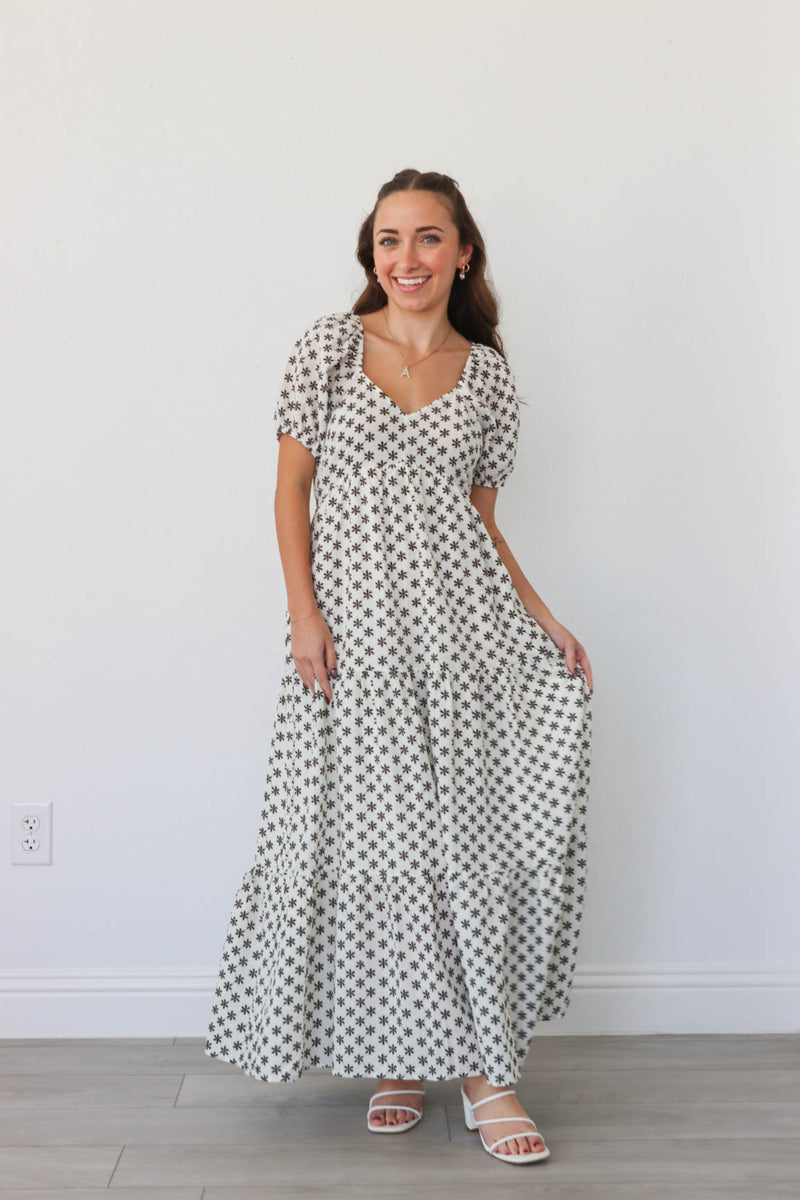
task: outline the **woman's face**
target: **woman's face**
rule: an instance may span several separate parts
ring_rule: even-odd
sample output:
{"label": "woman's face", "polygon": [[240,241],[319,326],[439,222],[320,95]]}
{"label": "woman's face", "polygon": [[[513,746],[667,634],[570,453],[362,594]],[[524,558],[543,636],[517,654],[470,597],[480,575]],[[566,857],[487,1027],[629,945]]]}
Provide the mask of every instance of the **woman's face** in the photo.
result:
{"label": "woman's face", "polygon": [[460,247],[458,231],[445,204],[433,193],[418,190],[393,193],[379,203],[374,220],[373,251],[378,280],[386,293],[390,304],[407,311],[424,311],[441,306],[446,308],[458,267],[470,258],[472,246]]}

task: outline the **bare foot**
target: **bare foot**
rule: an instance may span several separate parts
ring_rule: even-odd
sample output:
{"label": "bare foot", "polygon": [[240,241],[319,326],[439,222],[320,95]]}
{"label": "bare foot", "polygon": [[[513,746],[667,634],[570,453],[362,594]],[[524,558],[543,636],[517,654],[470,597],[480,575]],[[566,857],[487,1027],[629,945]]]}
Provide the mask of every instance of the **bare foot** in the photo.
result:
{"label": "bare foot", "polygon": [[[487,1147],[502,1137],[516,1136],[496,1147],[496,1153],[513,1154],[536,1153],[546,1148],[541,1136],[526,1122],[510,1120],[506,1123],[498,1120],[496,1124],[482,1126],[479,1131]],[[482,1121],[486,1118],[517,1117],[529,1117],[514,1095],[507,1095],[497,1099],[494,1103],[482,1105],[475,1114],[475,1119]],[[484,1075],[464,1079],[464,1090],[469,1101],[473,1104],[491,1095],[504,1091],[505,1087],[495,1087],[487,1082]]]}
{"label": "bare foot", "polygon": [[[400,1080],[385,1078],[378,1081],[373,1099],[377,1103],[389,1103],[393,1101],[402,1103],[403,1097],[395,1092],[395,1089],[407,1090],[418,1089],[424,1086],[419,1080]],[[415,1114],[408,1109],[402,1108],[388,1108],[386,1109],[374,1109],[369,1115],[369,1123],[377,1126],[386,1125],[399,1125],[415,1119]],[[421,1113],[424,1096],[414,1093],[407,1098],[407,1102]],[[380,1100],[377,1094],[384,1091],[393,1093],[384,1100]]]}

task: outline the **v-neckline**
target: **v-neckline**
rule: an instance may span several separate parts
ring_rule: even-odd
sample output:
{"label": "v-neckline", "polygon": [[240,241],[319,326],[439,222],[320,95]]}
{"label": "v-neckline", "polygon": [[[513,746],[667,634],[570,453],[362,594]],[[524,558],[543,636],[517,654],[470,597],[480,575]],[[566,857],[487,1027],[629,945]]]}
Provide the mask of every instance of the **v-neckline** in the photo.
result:
{"label": "v-neckline", "polygon": [[428,402],[420,408],[411,412],[407,412],[369,377],[365,372],[363,366],[364,342],[364,326],[359,314],[353,314],[358,324],[359,339],[357,345],[357,362],[359,374],[363,380],[377,391],[404,419],[408,420],[421,414],[432,406],[449,397],[460,389],[465,380],[468,370],[471,365],[476,344],[472,341],[468,355],[456,384],[445,393]]}

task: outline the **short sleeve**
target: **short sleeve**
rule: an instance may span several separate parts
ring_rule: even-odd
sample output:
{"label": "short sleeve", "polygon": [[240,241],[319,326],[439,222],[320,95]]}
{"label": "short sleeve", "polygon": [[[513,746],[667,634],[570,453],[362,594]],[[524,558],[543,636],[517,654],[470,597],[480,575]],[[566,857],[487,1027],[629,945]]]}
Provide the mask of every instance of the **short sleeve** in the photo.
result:
{"label": "short sleeve", "polygon": [[327,407],[328,403],[327,374],[324,366],[320,335],[320,321],[314,321],[297,340],[288,359],[273,417],[276,439],[285,432],[303,444],[317,460],[320,456],[327,423]]}
{"label": "short sleeve", "polygon": [[520,424],[520,410],[514,374],[503,356],[495,351],[492,355],[492,366],[483,406],[485,419],[482,451],[473,473],[473,484],[482,487],[501,487],[511,475],[515,462]]}

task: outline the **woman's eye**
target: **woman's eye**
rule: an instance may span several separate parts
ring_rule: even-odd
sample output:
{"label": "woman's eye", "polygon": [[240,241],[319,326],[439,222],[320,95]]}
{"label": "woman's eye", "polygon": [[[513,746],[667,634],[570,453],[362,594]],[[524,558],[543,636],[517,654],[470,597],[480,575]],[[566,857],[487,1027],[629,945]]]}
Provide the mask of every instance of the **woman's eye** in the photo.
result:
{"label": "woman's eye", "polygon": [[[394,241],[395,239],[390,236],[379,239],[379,246],[385,246]],[[439,242],[441,239],[435,234],[427,234],[423,239],[423,241],[431,239],[435,242]]]}

